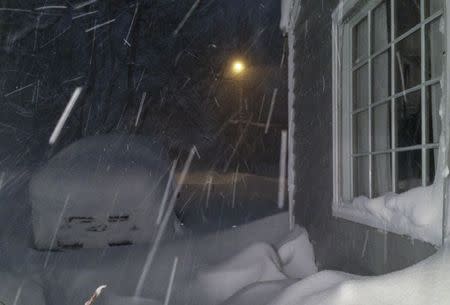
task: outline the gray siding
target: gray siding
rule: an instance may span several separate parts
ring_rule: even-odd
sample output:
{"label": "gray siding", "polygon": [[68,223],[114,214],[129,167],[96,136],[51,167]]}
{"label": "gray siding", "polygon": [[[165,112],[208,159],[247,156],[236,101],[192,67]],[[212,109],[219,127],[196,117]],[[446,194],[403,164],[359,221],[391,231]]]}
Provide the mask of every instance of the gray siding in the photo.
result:
{"label": "gray siding", "polygon": [[296,165],[296,220],[309,230],[315,249],[319,265],[323,269],[337,269],[353,273],[368,274],[380,274],[403,268],[419,261],[435,252],[435,248],[428,244],[392,234],[386,234],[365,226],[332,217],[331,207],[333,187],[332,182],[332,56],[331,15],[339,1],[333,0],[302,0],[302,8],[296,28],[295,63],[295,89],[296,99],[295,104],[296,118],[295,142]]}

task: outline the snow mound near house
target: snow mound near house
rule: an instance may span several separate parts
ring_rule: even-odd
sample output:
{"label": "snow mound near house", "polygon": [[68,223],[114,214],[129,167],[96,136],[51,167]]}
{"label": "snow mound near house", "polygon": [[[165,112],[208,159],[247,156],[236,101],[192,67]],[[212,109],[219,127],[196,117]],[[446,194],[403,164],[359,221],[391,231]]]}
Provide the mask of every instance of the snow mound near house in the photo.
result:
{"label": "snow mound near house", "polygon": [[31,278],[23,277],[4,272],[0,272],[0,304],[11,305],[44,305],[46,304],[43,290],[40,284]]}
{"label": "snow mound near house", "polygon": [[[314,252],[306,230],[296,225],[294,230],[287,235],[276,249],[267,243],[256,243],[248,247],[237,254],[221,263],[205,269],[198,272],[193,289],[199,295],[197,299],[200,304],[204,304],[213,305],[220,304],[243,289],[240,294],[239,303],[244,299],[251,298],[262,289],[254,283],[261,283],[281,281],[285,282],[290,278],[299,278],[308,276],[317,272],[317,267],[315,263]],[[250,290],[245,290],[249,285],[253,285]],[[279,287],[276,283],[274,288]]]}
{"label": "snow mound near house", "polygon": [[313,247],[309,240],[309,235],[305,228],[299,226],[295,226],[294,230],[288,235],[284,241],[282,241],[278,247],[278,254],[281,260],[281,267],[284,274],[288,277],[294,279],[300,279],[305,278],[315,273],[317,273],[318,269],[315,263],[315,256]]}
{"label": "snow mound near house", "polygon": [[197,299],[200,304],[218,305],[237,292],[244,287],[257,282],[273,281],[286,279],[286,277],[281,271],[281,264],[276,252],[270,245],[262,243],[258,243],[252,245],[228,260],[218,265],[199,271],[194,288],[199,296]]}
{"label": "snow mound near house", "polygon": [[147,138],[127,135],[106,135],[85,138],[67,147],[57,154],[41,169],[33,175],[30,184],[30,199],[32,204],[33,226],[36,247],[40,249],[60,248],[99,247],[137,243],[152,242],[157,229],[156,222],[169,175],[169,162],[162,147]]}
{"label": "snow mound near house", "polygon": [[334,271],[326,271],[320,272],[287,288],[269,303],[263,301],[258,304],[279,305],[375,305],[424,305],[428,304],[439,305],[448,305],[450,298],[450,254],[450,249],[448,245],[431,257],[411,267],[385,275],[372,277],[362,277]]}

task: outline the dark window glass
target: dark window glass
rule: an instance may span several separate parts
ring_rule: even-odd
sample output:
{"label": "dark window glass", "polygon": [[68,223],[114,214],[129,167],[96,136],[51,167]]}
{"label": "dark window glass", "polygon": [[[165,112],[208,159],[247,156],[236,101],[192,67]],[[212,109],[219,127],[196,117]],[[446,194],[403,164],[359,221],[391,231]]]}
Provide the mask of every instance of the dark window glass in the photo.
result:
{"label": "dark window glass", "polygon": [[368,57],[368,20],[366,16],[360,23],[358,23],[353,29],[353,62],[358,62]]}
{"label": "dark window glass", "polygon": [[412,34],[399,42],[396,47],[396,92],[400,92],[415,86],[419,85],[421,82],[421,44],[420,31],[417,31]]}
{"label": "dark window glass", "polygon": [[391,153],[387,154],[381,154],[373,156],[373,169],[372,171],[373,175],[372,180],[374,197],[378,197],[384,194],[392,191],[392,173],[391,166],[392,168],[391,157]]}
{"label": "dark window glass", "polygon": [[369,190],[369,157],[365,156],[363,157],[358,157],[354,159],[354,197],[363,196],[370,197]]}
{"label": "dark window glass", "polygon": [[353,84],[353,109],[355,110],[369,106],[368,105],[369,96],[368,83],[368,66],[367,64],[357,70],[353,73],[354,77]]}
{"label": "dark window glass", "polygon": [[390,96],[391,90],[391,65],[390,50],[379,55],[373,59],[373,65],[372,69],[373,73],[372,82],[372,102],[378,102]]}
{"label": "dark window glass", "polygon": [[427,182],[426,180],[427,185],[430,185],[434,183],[435,176],[436,172],[436,168],[438,159],[438,149],[434,149],[430,150],[427,150],[427,161],[428,165]]}
{"label": "dark window glass", "polygon": [[395,0],[395,15],[397,28],[396,29],[396,37],[400,36],[415,26],[420,23],[421,18],[420,17],[420,0]]}
{"label": "dark window glass", "polygon": [[442,0],[424,0],[425,10],[425,17],[428,17],[433,15],[439,11],[444,9],[444,1]]}
{"label": "dark window glass", "polygon": [[397,192],[401,193],[411,189],[422,185],[422,155],[421,150],[413,150],[415,151],[397,152],[397,173],[398,177],[397,184]]}
{"label": "dark window glass", "polygon": [[361,153],[368,152],[369,148],[369,134],[368,130],[369,126],[368,117],[368,111],[364,111],[354,115],[353,130],[354,153]]}
{"label": "dark window glass", "polygon": [[372,53],[376,52],[385,47],[389,44],[391,35],[391,6],[390,1],[385,1],[377,7],[373,12],[372,19]]}
{"label": "dark window glass", "polygon": [[427,80],[437,78],[442,76],[444,61],[445,52],[444,45],[444,37],[440,30],[441,19],[437,19],[439,20],[434,21],[426,26],[426,41],[425,39],[426,47],[426,76]]}
{"label": "dark window glass", "polygon": [[372,135],[373,151],[382,151],[387,150],[391,148],[391,104],[392,103],[388,102],[381,105],[372,108],[372,124],[373,128],[372,131]]}
{"label": "dark window glass", "polygon": [[417,91],[396,99],[395,104],[396,113],[395,114],[396,123],[397,147],[404,147],[418,145],[422,144],[421,135],[422,128],[421,123],[421,91]]}
{"label": "dark window glass", "polygon": [[437,84],[432,86],[427,87],[426,112],[427,126],[426,139],[427,143],[439,143],[439,140],[441,132],[441,119],[439,114],[441,102],[442,95],[441,84]]}

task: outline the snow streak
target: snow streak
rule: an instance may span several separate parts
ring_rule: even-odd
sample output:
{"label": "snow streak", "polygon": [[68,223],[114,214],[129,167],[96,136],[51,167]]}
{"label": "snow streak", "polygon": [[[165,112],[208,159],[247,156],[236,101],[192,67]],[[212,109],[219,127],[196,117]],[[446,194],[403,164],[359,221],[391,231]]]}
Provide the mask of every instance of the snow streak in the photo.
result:
{"label": "snow streak", "polygon": [[13,305],[17,305],[18,303],[18,301],[22,293],[24,282],[22,282],[16,293],[15,299],[14,300]]}
{"label": "snow streak", "polygon": [[[228,169],[234,157],[244,138],[252,119],[252,118],[251,114],[250,117],[245,126],[244,129],[240,135],[236,144],[234,148],[233,149],[232,153],[225,166],[223,172],[229,171],[228,170]],[[231,122],[231,119],[230,120]]]}
{"label": "snow streak", "polygon": [[4,95],[4,97],[7,97],[11,95],[15,94],[28,88],[34,85],[35,84],[34,82],[30,84],[23,87],[17,89]]}
{"label": "snow streak", "polygon": [[283,209],[285,204],[285,200],[286,180],[286,175],[287,153],[287,131],[283,130],[281,134],[281,141],[280,158],[279,179],[278,200],[278,205],[279,209]]}
{"label": "snow streak", "polygon": [[74,6],[74,9],[77,10],[82,8],[88,6],[97,2],[97,0],[89,0],[78,4]]}
{"label": "snow streak", "polygon": [[0,193],[2,189],[4,184],[5,176],[5,172],[2,172],[0,176]]}
{"label": "snow streak", "polygon": [[131,33],[133,26],[134,26],[135,18],[137,14],[139,7],[139,2],[137,2],[136,5],[132,20],[126,37],[124,40],[124,44],[128,46],[129,47],[131,47],[131,44],[129,42],[129,37]]}
{"label": "snow streak", "polygon": [[366,229],[365,238],[362,251],[361,256],[362,259],[365,256],[368,242],[369,238],[369,231],[367,230]]}
{"label": "snow streak", "polygon": [[176,166],[177,168],[178,159],[176,159],[173,163],[170,172],[168,181],[165,190],[160,208],[158,215],[156,224],[160,226],[161,222],[167,202],[169,195],[170,190],[173,183],[173,181],[175,174]]}
{"label": "snow streak", "polygon": [[265,134],[267,134],[270,126],[271,121],[274,108],[274,106],[278,92],[278,88],[276,88],[275,90],[274,88],[272,99],[270,108],[269,113],[266,124],[265,130]]}
{"label": "snow streak", "polygon": [[196,0],[196,1],[192,6],[188,12],[182,20],[176,29],[173,34],[173,36],[177,36],[179,32],[183,27],[186,22],[187,21],[198,6],[200,4],[200,0]]}
{"label": "snow streak", "polygon": [[175,190],[172,195],[169,205],[156,235],[153,245],[148,255],[145,263],[135,291],[135,296],[137,297],[141,296],[145,281],[149,272],[155,256],[158,249],[162,240],[163,235],[165,231],[174,209],[177,196],[180,191],[190,167],[195,153],[193,147],[190,152],[181,174],[180,178]]}
{"label": "snow streak", "polygon": [[178,257],[175,257],[171,273],[168,287],[165,298],[164,303],[164,305],[168,305],[170,300],[171,294],[172,294],[173,284],[175,276],[178,263]]}
{"label": "snow streak", "polygon": [[135,127],[137,127],[142,113],[143,108],[143,104],[144,104],[146,98],[147,92],[144,92],[142,96],[138,112],[135,122]]}
{"label": "snow streak", "polygon": [[50,246],[46,256],[44,264],[44,268],[46,268],[48,264],[50,257],[52,249],[53,250],[55,243],[57,234],[62,222],[63,217],[67,208],[70,199],[70,195],[69,194],[66,198],[63,208],[59,216],[56,228],[52,238]]}
{"label": "snow streak", "polygon": [[87,16],[94,14],[98,12],[98,10],[93,10],[95,11],[92,11],[85,13],[77,15],[72,17],[72,21],[73,20]]}
{"label": "snow streak", "polygon": [[74,107],[76,102],[81,94],[83,88],[81,87],[77,87],[73,93],[71,98],[66,106],[66,107],[55,128],[49,140],[49,144],[52,145],[56,142],[58,138],[65,123]]}
{"label": "snow streak", "polygon": [[43,6],[35,8],[36,11],[46,10],[53,9],[67,9],[67,6],[61,5],[51,5],[49,6]]}
{"label": "snow streak", "polygon": [[205,206],[207,209],[209,205],[209,201],[211,192],[213,178],[212,176],[208,176],[207,179],[206,183],[207,187],[206,203]]}
{"label": "snow streak", "polygon": [[26,9],[10,8],[0,8],[0,11],[16,12],[32,13],[31,12],[33,11]]}
{"label": "snow streak", "polygon": [[236,195],[237,181],[239,173],[239,165],[238,165],[234,174],[233,175],[233,184],[232,201],[232,208],[236,207],[235,206]]}
{"label": "snow streak", "polygon": [[99,28],[110,24],[116,21],[116,19],[112,19],[110,20],[105,22],[94,26],[85,30],[85,34],[86,33],[90,32]]}

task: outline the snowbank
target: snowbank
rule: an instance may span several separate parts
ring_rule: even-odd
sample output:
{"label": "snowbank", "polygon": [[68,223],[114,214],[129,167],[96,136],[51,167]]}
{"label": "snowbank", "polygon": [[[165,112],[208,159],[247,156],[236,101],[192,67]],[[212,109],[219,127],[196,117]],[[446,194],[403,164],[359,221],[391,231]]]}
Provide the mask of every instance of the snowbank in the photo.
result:
{"label": "snowbank", "polygon": [[85,138],[67,147],[51,159],[43,168],[33,175],[30,185],[30,197],[32,204],[33,224],[36,247],[40,249],[58,248],[101,247],[116,245],[148,242],[152,241],[156,232],[156,222],[168,178],[169,162],[165,157],[164,150],[158,145],[145,138],[136,136],[106,135]]}
{"label": "snowbank", "polygon": [[335,211],[335,215],[349,220],[379,228],[402,235],[407,235],[437,245],[441,245],[442,227],[442,193],[437,185],[433,185],[428,187],[420,187],[401,194],[390,193],[375,199],[369,199],[365,197],[356,198],[351,204],[341,204]]}

